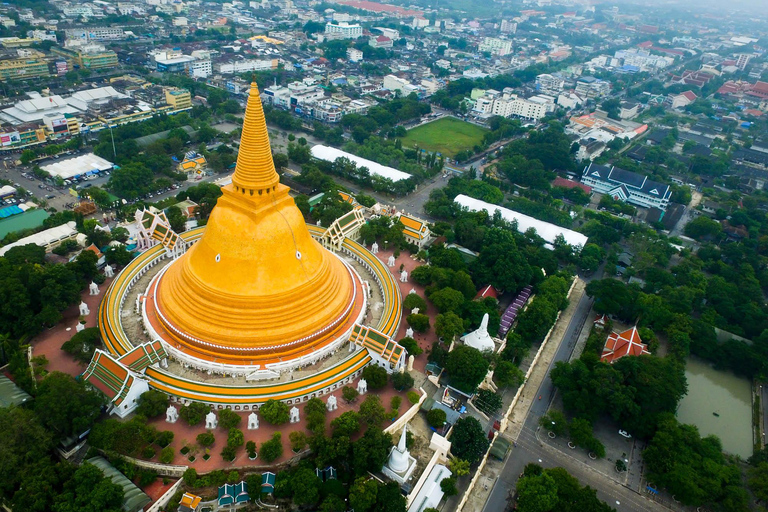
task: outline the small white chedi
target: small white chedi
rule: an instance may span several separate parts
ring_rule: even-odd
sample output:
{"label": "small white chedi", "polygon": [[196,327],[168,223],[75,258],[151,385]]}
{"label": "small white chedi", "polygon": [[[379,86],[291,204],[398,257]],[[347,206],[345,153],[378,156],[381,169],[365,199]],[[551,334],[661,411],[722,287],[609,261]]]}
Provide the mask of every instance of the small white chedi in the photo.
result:
{"label": "small white chedi", "polygon": [[461,339],[466,345],[477,349],[481,351],[495,351],[495,345],[493,340],[489,334],[487,329],[489,317],[487,312],[483,317],[480,327],[476,330],[464,335]]}
{"label": "small white chedi", "polygon": [[179,416],[177,408],[174,405],[170,404],[167,410],[166,411],[166,422],[171,423],[176,423],[176,420],[177,422]]}
{"label": "small white chedi", "polygon": [[416,466],[416,462],[415,458],[411,456],[407,448],[407,423],[403,428],[398,444],[391,449],[389,458],[386,464],[382,469],[383,473],[392,479],[402,484],[410,478]]}

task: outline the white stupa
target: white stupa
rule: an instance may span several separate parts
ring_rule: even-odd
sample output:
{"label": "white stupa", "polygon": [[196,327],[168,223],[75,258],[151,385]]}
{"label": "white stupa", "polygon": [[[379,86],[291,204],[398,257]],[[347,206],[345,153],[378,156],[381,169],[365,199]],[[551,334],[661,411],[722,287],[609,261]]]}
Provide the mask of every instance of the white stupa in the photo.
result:
{"label": "white stupa", "polygon": [[386,465],[382,469],[383,473],[392,479],[402,484],[410,478],[416,466],[416,459],[410,455],[406,445],[407,437],[407,424],[403,429],[400,439],[397,445],[393,447]]}
{"label": "white stupa", "polygon": [[477,349],[481,351],[495,351],[495,345],[493,340],[489,334],[487,328],[488,326],[489,316],[487,312],[483,317],[480,327],[476,330],[464,335],[461,339],[466,345]]}

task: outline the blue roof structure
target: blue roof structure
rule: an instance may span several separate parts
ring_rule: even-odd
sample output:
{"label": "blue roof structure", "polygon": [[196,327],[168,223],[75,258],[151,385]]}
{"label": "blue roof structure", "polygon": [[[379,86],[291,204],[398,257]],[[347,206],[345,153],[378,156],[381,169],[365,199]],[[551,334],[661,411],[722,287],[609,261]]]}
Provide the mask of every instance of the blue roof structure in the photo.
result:
{"label": "blue roof structure", "polygon": [[245,482],[241,481],[240,483],[234,485],[228,484],[219,487],[217,500],[219,507],[224,506],[248,502],[250,499]]}
{"label": "blue roof structure", "polygon": [[13,205],[0,209],[0,218],[6,218],[18,214],[23,213],[23,210],[16,205]]}

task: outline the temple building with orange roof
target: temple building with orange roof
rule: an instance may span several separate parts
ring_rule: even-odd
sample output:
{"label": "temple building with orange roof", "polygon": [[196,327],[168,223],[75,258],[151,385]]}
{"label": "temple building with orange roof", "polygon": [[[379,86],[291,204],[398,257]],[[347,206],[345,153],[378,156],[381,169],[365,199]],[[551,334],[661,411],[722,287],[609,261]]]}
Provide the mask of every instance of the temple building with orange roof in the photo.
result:
{"label": "temple building with orange roof", "polygon": [[607,339],[600,360],[611,364],[622,357],[631,356],[650,355],[646,345],[642,342],[636,326],[620,333],[612,332]]}
{"label": "temple building with orange roof", "polygon": [[402,212],[399,217],[399,221],[404,225],[403,233],[407,242],[415,245],[422,249],[431,241],[431,233],[428,224],[424,221],[414,216]]}

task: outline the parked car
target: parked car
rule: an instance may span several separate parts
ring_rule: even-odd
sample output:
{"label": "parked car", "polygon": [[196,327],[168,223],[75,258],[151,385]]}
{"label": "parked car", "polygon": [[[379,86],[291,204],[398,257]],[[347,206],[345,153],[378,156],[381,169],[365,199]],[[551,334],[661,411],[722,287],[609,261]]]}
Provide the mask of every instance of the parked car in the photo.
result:
{"label": "parked car", "polygon": [[632,437],[627,431],[623,430],[620,430],[618,431],[619,435],[620,435],[628,439]]}

